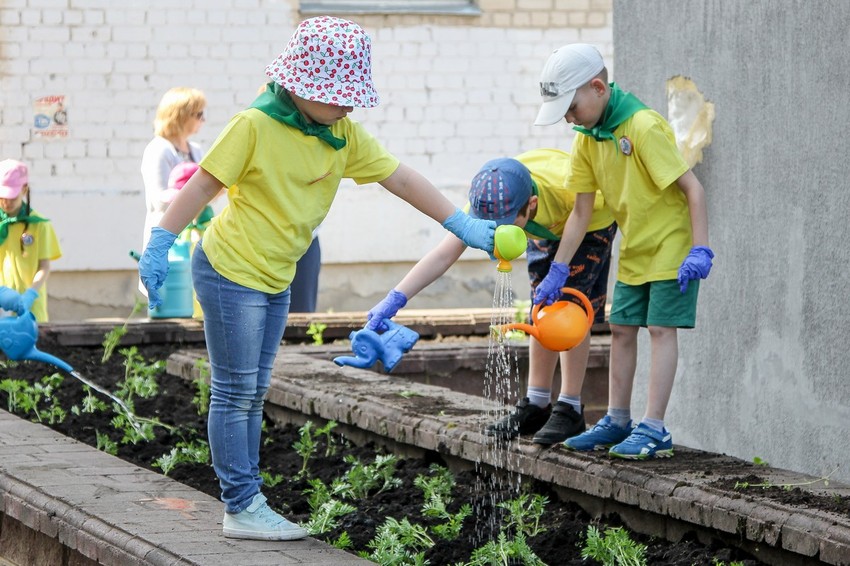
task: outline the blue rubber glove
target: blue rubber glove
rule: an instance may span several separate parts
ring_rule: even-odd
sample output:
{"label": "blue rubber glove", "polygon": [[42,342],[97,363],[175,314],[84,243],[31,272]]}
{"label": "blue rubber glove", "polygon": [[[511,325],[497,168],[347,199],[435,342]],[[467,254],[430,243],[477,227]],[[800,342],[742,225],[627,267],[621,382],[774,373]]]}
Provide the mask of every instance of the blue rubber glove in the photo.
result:
{"label": "blue rubber glove", "polygon": [[694,246],[682,263],[678,271],[678,281],[681,293],[686,293],[690,280],[707,278],[712,266],[712,261],[714,254],[712,250],[705,246]]}
{"label": "blue rubber glove", "polygon": [[405,306],[408,300],[405,294],[395,289],[389,292],[385,298],[367,313],[367,323],[365,328],[376,332],[388,330],[388,326],[385,321],[395,316],[399,310]]}
{"label": "blue rubber glove", "polygon": [[32,305],[38,297],[39,295],[33,288],[29,288],[21,295],[19,307],[18,307],[17,311],[19,315],[23,315],[25,312],[30,311]]}
{"label": "blue rubber glove", "polygon": [[491,255],[494,249],[494,240],[496,225],[494,221],[490,220],[476,219],[464,213],[458,208],[455,212],[445,220],[442,224],[444,228],[459,238],[465,245],[485,251]]}
{"label": "blue rubber glove", "polygon": [[158,226],[152,228],[151,237],[138,263],[140,278],[148,293],[149,309],[152,310],[161,305],[162,301],[158,291],[165,281],[169,268],[167,255],[169,250],[178,236]]}
{"label": "blue rubber glove", "polygon": [[561,297],[562,293],[561,289],[564,287],[569,276],[569,265],[562,263],[553,261],[547,274],[541,282],[536,287],[533,300],[533,304],[545,303],[545,305],[550,305]]}

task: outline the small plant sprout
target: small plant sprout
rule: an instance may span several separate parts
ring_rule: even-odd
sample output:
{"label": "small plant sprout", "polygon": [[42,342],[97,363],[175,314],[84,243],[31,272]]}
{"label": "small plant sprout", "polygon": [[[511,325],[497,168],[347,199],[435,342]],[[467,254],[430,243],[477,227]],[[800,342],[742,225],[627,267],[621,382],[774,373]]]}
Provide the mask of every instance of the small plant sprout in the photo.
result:
{"label": "small plant sprout", "polygon": [[284,478],[282,474],[274,474],[268,471],[260,471],[260,475],[263,481],[263,485],[267,486],[270,488],[274,487],[282,482],[283,482]]}
{"label": "small plant sprout", "polygon": [[753,463],[758,466],[765,466],[765,467],[769,466],[769,463],[761,458],[757,456],[753,458]]}
{"label": "small plant sprout", "polygon": [[548,499],[544,496],[535,494],[530,499],[528,494],[522,494],[517,498],[497,504],[499,507],[508,511],[505,521],[506,528],[513,529],[517,533],[521,533],[528,537],[532,537],[547,530],[540,523],[545,507],[548,503]]}
{"label": "small plant sprout", "polygon": [[409,390],[404,390],[400,392],[399,391],[398,395],[406,399],[416,396],[421,396],[421,394],[415,391]]}
{"label": "small plant sprout", "polygon": [[198,371],[199,376],[191,381],[196,388],[196,392],[193,398],[192,403],[198,407],[198,414],[202,416],[208,413],[209,409],[210,396],[211,388],[209,380],[209,373],[208,364],[202,359],[197,359],[194,366]]}
{"label": "small plant sprout", "polygon": [[375,538],[367,544],[372,549],[371,553],[361,552],[360,556],[384,565],[425,565],[424,551],[433,546],[434,542],[427,534],[426,530],[422,525],[412,525],[406,517],[401,522],[389,516],[378,529]]}
{"label": "small plant sprout", "polygon": [[344,457],[345,462],[352,465],[345,477],[350,487],[350,491],[352,499],[359,499],[367,497],[377,487],[376,494],[401,485],[401,480],[394,477],[398,461],[398,457],[394,455],[377,455],[372,465],[365,465],[352,455]]}
{"label": "small plant sprout", "polygon": [[606,529],[604,535],[594,526],[590,525],[587,530],[585,544],[582,550],[582,558],[591,558],[600,562],[605,566],[646,566],[646,560],[645,555],[646,549],[645,545],[639,544],[631,539],[628,532],[620,527]]}
{"label": "small plant sprout", "polygon": [[525,537],[519,532],[513,539],[509,539],[503,530],[498,536],[496,541],[490,541],[483,546],[474,550],[471,556],[471,560],[464,566],[484,566],[518,564],[526,566],[547,566],[544,562],[536,555],[528,545]]}
{"label": "small plant sprout", "polygon": [[111,440],[108,435],[95,430],[96,434],[96,448],[106,453],[111,455],[116,456],[118,452],[118,447],[117,443]]}
{"label": "small plant sprout", "polygon": [[7,404],[9,412],[26,415],[32,413],[34,421],[41,423],[54,424],[62,423],[68,414],[59,404],[54,395],[55,389],[64,381],[64,377],[58,373],[43,377],[31,386],[26,380],[15,380],[5,379],[0,382],[0,390],[7,393]]}
{"label": "small plant sprout", "polygon": [[327,329],[327,324],[316,322],[311,322],[306,332],[306,334],[312,337],[314,345],[321,345],[324,343],[323,336],[324,331]]}
{"label": "small plant sprout", "polygon": [[302,457],[302,467],[295,477],[299,479],[307,476],[309,472],[308,467],[309,459],[314,453],[317,447],[316,439],[313,436],[312,432],[315,425],[312,421],[307,421],[304,425],[299,428],[299,440],[293,443],[293,447],[298,455]]}
{"label": "small plant sprout", "polygon": [[455,485],[454,477],[448,469],[433,463],[429,468],[433,475],[429,477],[422,475],[417,476],[414,480],[414,485],[422,489],[425,502],[421,510],[424,516],[445,520],[444,523],[432,527],[432,531],[443,540],[454,540],[459,536],[464,521],[472,512],[472,507],[468,503],[461,506],[458,512],[454,514],[450,513],[447,508],[452,501],[451,493]]}
{"label": "small plant sprout", "polygon": [[102,344],[104,351],[101,362],[104,363],[110,359],[114,351],[127,331],[127,325],[132,316],[139,312],[144,305],[142,301],[137,298],[130,314],[123,324],[122,326],[114,328],[105,334]]}
{"label": "small plant sprout", "polygon": [[758,488],[767,489],[773,487],[777,487],[789,491],[797,487],[810,486],[822,481],[824,487],[829,487],[829,478],[840,468],[837,465],[833,470],[823,476],[806,481],[776,484],[768,480],[757,483],[753,483],[744,481],[735,483],[734,488],[737,489]]}
{"label": "small plant sprout", "polygon": [[336,444],[332,432],[338,425],[337,421],[330,420],[322,427],[317,430],[316,434],[324,437],[326,445],[325,452],[325,456],[329,456],[336,453]]}
{"label": "small plant sprout", "polygon": [[181,441],[171,450],[169,454],[161,456],[154,461],[153,466],[161,469],[165,477],[178,465],[182,463],[191,463],[208,464],[210,461],[210,451],[208,443],[202,440],[196,440],[189,442]]}

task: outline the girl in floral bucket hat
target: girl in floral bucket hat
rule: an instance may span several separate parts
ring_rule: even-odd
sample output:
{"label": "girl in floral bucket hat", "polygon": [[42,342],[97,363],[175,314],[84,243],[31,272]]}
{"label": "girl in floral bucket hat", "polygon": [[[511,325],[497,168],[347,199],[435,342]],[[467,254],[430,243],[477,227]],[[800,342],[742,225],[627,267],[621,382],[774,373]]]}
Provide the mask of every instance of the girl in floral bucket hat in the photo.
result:
{"label": "girl in floral bucket hat", "polygon": [[228,204],[212,221],[191,256],[194,290],[203,309],[205,335],[211,369],[211,396],[208,427],[211,454],[225,506],[223,530],[225,537],[270,540],[292,540],[307,537],[307,531],[271,510],[261,490],[259,459],[264,398],[270,384],[271,370],[284,333],[290,302],[290,287],[298,261],[311,244],[313,230],[324,220],[343,178],[351,178],[358,184],[377,183],[437,222],[470,246],[492,253],[495,221],[471,218],[456,207],[425,178],[392,155],[358,123],[347,116],[356,107],[374,107],[380,102],[371,79],[370,37],[354,22],[331,17],[317,17],[301,22],[283,53],[265,69],[271,81],[249,108],[236,114],[199,164],[200,168],[179,192],[152,233],[139,263],[140,277],[147,290],[151,309],[161,303],[159,291],[168,272],[167,252],[179,233],[224,186],[228,192]]}

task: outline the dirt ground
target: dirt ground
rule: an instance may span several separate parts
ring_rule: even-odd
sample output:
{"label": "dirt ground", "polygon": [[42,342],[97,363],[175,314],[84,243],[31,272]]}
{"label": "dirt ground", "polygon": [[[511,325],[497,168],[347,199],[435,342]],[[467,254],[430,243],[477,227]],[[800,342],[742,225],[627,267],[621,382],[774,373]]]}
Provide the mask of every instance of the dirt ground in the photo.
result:
{"label": "dirt ground", "polygon": [[[494,506],[495,502],[509,500],[517,495],[514,489],[505,489],[483,473],[471,471],[456,475],[457,488],[448,511],[455,512],[462,503],[470,502],[475,510],[467,520],[459,538],[451,542],[439,540],[425,555],[431,565],[449,565],[469,560],[471,550],[496,537],[502,510]],[[160,394],[150,400],[136,400],[136,414],[158,419],[177,428],[170,431],[158,428],[155,440],[147,443],[121,446],[118,456],[139,466],[157,471],[151,464],[158,457],[169,452],[176,443],[193,435],[193,431],[205,437],[205,417],[199,416],[192,400],[196,392],[192,384],[163,373],[158,378]],[[423,492],[412,483],[418,475],[429,475],[429,465],[443,463],[435,456],[431,459],[406,459],[399,462],[395,477],[402,481],[402,487],[363,499],[355,512],[343,518],[339,527],[317,538],[330,541],[347,531],[356,550],[366,550],[378,527],[388,516],[433,525],[435,520],[422,517]],[[532,492],[549,497],[545,515],[546,531],[528,540],[531,549],[548,565],[593,564],[581,559],[581,548],[588,524],[603,528],[622,524],[616,517],[605,517],[596,522],[576,504],[560,501],[546,485],[536,483],[530,486]],[[298,440],[298,430],[292,427],[270,428],[261,455],[261,468],[286,479],[277,485],[263,488],[270,504],[292,520],[303,522],[309,518],[310,510],[303,491],[309,487],[306,479],[291,480],[302,467],[302,459],[291,446]],[[636,540],[646,545],[648,564],[679,566],[714,565],[738,561],[748,566],[763,564],[742,551],[719,544],[705,545],[688,535],[678,543],[634,535]],[[116,352],[107,363],[101,363],[103,348],[66,348],[39,344],[40,348],[66,361],[86,378],[111,391],[124,376],[124,356]],[[354,446],[341,437],[333,437],[337,449],[334,455],[325,456],[325,445],[322,441],[309,463],[310,477],[329,483],[348,469],[344,456],[354,456],[364,463],[372,463],[376,454],[374,446]],[[120,441],[120,434],[112,428],[109,421],[114,415],[110,412],[95,414],[69,415],[65,421],[52,428],[89,445],[96,446],[96,431],[109,431],[113,440]],[[791,504],[825,509],[850,515],[850,502],[817,496],[799,489],[787,490],[776,487],[763,490],[760,495]],[[210,465],[182,464],[170,473],[170,477],[216,497],[220,494],[216,478]],[[3,369],[4,378],[36,380],[53,370],[44,364],[25,362]],[[83,400],[83,384],[67,375],[57,395],[66,410]],[[141,347],[140,352],[147,361],[164,360],[175,347],[157,345]],[[737,476],[718,476],[712,480],[716,485],[729,487],[738,482],[758,483],[762,479],[753,473]],[[690,464],[675,456],[662,464],[667,469]],[[7,393],[0,391],[0,406],[7,407]]]}

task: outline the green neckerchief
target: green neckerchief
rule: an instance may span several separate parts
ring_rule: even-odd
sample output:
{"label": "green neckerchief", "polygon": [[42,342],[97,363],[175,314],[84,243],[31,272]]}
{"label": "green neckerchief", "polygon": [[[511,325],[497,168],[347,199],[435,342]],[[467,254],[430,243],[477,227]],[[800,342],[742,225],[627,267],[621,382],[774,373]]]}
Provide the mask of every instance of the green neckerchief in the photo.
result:
{"label": "green neckerchief", "polygon": [[[4,243],[8,237],[9,230],[9,226],[19,222],[32,224],[35,223],[48,221],[48,219],[38,216],[34,216],[28,206],[24,205],[17,216],[10,216],[0,209],[0,244]],[[29,213],[29,214],[24,213],[25,207]]]}
{"label": "green neckerchief", "polygon": [[[528,220],[524,229],[528,233],[539,238],[547,240],[559,241],[560,237],[554,234],[546,228],[532,220]],[[539,196],[539,190],[536,183],[532,178],[532,196]]]}
{"label": "green neckerchief", "polygon": [[300,130],[306,135],[317,137],[332,147],[336,150],[342,149],[346,144],[346,139],[336,138],[332,134],[329,126],[321,124],[309,123],[296,107],[287,91],[274,82],[266,84],[266,90],[257,97],[250,107],[258,109],[272,118],[278,121]]}
{"label": "green neckerchief", "polygon": [[574,126],[573,129],[579,132],[592,137],[597,141],[612,140],[617,141],[613,133],[617,127],[637,112],[649,108],[636,97],[628,92],[622,91],[616,83],[612,82],[610,86],[611,90],[609,101],[599,123],[590,130],[579,126]]}

